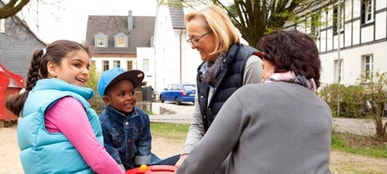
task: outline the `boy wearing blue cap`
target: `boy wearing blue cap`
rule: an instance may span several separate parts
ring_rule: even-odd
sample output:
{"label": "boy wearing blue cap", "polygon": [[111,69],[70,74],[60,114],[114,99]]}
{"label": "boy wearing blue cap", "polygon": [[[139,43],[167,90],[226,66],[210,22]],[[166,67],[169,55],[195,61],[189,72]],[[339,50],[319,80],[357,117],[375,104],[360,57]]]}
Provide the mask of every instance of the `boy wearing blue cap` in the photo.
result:
{"label": "boy wearing blue cap", "polygon": [[153,164],[159,162],[160,160],[157,156],[151,153],[151,147],[152,139],[150,129],[150,123],[149,116],[144,111],[139,108],[135,107],[136,101],[135,90],[141,83],[144,77],[144,73],[139,70],[133,70],[127,71],[121,68],[114,68],[107,71],[103,72],[98,82],[98,91],[106,106],[100,115],[100,119],[104,140],[104,145],[107,150],[120,166],[126,170],[136,167],[142,164]]}

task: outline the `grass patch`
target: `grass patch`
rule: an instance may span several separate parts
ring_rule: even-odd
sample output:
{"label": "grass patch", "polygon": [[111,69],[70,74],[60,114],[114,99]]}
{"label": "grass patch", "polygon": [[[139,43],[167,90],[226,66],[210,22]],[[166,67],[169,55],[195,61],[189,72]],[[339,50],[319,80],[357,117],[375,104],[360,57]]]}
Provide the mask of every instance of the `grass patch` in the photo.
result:
{"label": "grass patch", "polygon": [[150,117],[150,115],[154,115],[154,113],[150,110],[148,110],[144,109],[143,111],[149,115]]}
{"label": "grass patch", "polygon": [[185,139],[187,133],[189,128],[189,124],[182,124],[164,123],[160,123],[152,122],[151,125],[151,130],[152,136],[157,137],[161,137],[169,139]]}
{"label": "grass patch", "polygon": [[333,133],[331,141],[331,146],[332,150],[337,150],[355,154],[358,154],[371,157],[382,158],[387,158],[387,142],[378,140],[374,137],[368,137],[349,134],[341,133]]}

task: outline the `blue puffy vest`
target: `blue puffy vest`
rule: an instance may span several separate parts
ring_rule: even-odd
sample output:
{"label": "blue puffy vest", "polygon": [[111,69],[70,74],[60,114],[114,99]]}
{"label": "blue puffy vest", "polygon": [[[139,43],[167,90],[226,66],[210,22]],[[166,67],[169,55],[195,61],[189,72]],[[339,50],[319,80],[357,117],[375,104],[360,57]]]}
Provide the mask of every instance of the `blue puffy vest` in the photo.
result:
{"label": "blue puffy vest", "polygon": [[103,144],[103,140],[101,128],[98,116],[90,106],[87,100],[91,98],[94,94],[93,90],[86,88],[73,85],[58,79],[43,79],[38,81],[35,87],[30,92],[23,109],[22,119],[19,121],[17,130],[18,142],[21,151],[20,156],[22,165],[25,173],[35,173],[39,174],[48,173],[75,173],[79,174],[94,173],[90,167],[86,163],[76,149],[62,133],[50,133],[45,129],[44,118],[45,112],[56,102],[63,97],[70,96],[75,98],[83,104],[92,128],[100,143]]}

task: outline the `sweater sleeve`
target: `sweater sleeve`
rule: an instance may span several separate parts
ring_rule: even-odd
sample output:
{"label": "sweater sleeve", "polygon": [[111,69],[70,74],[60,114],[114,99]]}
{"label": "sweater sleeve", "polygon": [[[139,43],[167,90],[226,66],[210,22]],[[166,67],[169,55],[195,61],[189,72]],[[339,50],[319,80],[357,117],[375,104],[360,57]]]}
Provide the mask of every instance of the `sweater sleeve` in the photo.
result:
{"label": "sweater sleeve", "polygon": [[189,128],[183,150],[183,153],[190,153],[190,152],[194,147],[202,138],[204,134],[204,129],[203,120],[201,115],[199,105],[198,98],[196,95],[195,99],[194,110],[191,124]]}
{"label": "sweater sleeve", "polygon": [[[192,173],[209,174],[214,173],[221,164],[227,157],[232,150],[238,142],[239,137],[242,132],[243,128],[244,119],[246,119],[245,115],[241,115],[243,110],[243,105],[235,92],[225,103],[215,119],[207,132],[200,142],[196,145],[189,155],[178,169],[176,174]],[[216,147],[214,148],[207,148],[209,147]],[[215,148],[220,147],[222,148]]]}
{"label": "sweater sleeve", "polygon": [[262,62],[260,58],[257,56],[253,55],[248,58],[248,59],[245,66],[245,69],[243,77],[243,85],[255,83],[261,83],[262,79]]}
{"label": "sweater sleeve", "polygon": [[66,97],[61,99],[52,107],[48,111],[45,118],[46,126],[49,131],[55,131],[62,132],[69,140],[78,151],[81,155],[87,164],[97,173],[122,173],[124,172],[108,153],[106,151],[102,144],[99,143],[94,133],[93,132],[85,111],[82,105],[79,101],[72,97]]}

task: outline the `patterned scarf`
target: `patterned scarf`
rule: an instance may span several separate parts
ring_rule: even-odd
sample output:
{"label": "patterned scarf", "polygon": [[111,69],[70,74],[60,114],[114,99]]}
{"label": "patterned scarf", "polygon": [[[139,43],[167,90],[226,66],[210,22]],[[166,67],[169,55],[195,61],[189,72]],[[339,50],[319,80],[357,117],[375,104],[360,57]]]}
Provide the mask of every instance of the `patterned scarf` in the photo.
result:
{"label": "patterned scarf", "polygon": [[297,77],[293,71],[287,71],[289,72],[279,73],[275,73],[272,75],[271,75],[269,79],[264,82],[264,83],[273,82],[289,82],[299,84],[305,87],[306,87],[314,92],[316,92],[316,86],[315,82],[313,78],[309,79],[305,79],[307,78],[303,75],[297,75]]}
{"label": "patterned scarf", "polygon": [[210,85],[213,86],[216,84],[218,75],[221,69],[222,64],[223,60],[224,59],[226,55],[225,53],[221,53],[218,57],[215,62],[209,61],[206,62],[203,73],[201,76],[201,79]]}

